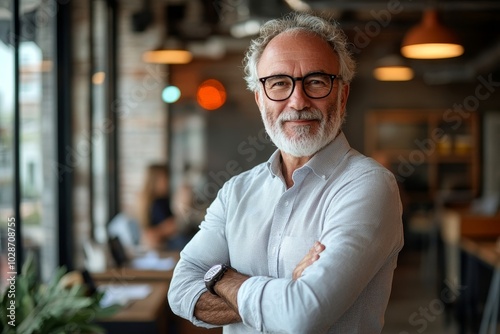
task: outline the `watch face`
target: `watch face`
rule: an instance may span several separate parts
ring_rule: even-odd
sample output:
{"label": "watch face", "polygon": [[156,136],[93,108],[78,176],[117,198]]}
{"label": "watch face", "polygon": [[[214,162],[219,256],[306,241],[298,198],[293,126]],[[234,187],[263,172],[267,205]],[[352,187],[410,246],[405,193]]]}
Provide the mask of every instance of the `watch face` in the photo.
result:
{"label": "watch face", "polygon": [[218,265],[215,265],[207,271],[204,277],[205,282],[206,281],[209,281],[221,271],[222,267],[222,265],[220,264],[216,264]]}

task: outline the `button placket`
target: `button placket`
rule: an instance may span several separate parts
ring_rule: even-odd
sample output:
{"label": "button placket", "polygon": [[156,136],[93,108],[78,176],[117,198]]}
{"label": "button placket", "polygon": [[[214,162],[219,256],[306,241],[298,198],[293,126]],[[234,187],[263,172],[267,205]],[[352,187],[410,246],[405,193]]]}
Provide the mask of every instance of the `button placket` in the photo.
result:
{"label": "button placket", "polygon": [[289,189],[281,197],[276,206],[271,229],[270,243],[268,249],[269,259],[269,273],[274,277],[279,277],[279,267],[280,247],[289,219],[290,219],[293,206],[293,200],[296,190]]}

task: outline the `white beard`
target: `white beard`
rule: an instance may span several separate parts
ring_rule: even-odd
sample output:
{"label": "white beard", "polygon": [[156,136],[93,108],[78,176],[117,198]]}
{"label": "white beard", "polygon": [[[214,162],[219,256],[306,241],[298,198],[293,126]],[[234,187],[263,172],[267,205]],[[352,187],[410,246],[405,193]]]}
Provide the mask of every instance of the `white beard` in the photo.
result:
{"label": "white beard", "polygon": [[[319,109],[311,109],[298,111],[296,110],[283,111],[274,123],[268,114],[266,110],[265,104],[261,102],[262,109],[261,113],[266,131],[275,145],[282,151],[295,157],[308,157],[313,155],[332,141],[336,136],[340,129],[344,119],[339,115],[338,110],[340,110],[340,93],[337,102],[337,106],[331,105],[328,106],[327,115],[326,119]],[[312,119],[320,122],[319,127],[315,133],[311,133],[311,125],[295,126],[292,131],[295,133],[291,136],[287,135],[283,127],[285,121],[302,120]]]}

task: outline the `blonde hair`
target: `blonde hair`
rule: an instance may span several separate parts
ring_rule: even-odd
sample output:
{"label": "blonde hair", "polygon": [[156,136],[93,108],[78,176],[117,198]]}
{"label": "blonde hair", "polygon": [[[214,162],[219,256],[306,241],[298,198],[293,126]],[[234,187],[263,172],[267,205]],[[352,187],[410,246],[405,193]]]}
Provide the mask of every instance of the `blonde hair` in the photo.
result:
{"label": "blonde hair", "polygon": [[154,200],[158,198],[157,189],[157,185],[161,177],[165,177],[168,181],[169,175],[169,170],[166,164],[152,164],[147,167],[145,180],[139,199],[139,219],[140,225],[144,228],[150,226],[151,216],[151,207]]}

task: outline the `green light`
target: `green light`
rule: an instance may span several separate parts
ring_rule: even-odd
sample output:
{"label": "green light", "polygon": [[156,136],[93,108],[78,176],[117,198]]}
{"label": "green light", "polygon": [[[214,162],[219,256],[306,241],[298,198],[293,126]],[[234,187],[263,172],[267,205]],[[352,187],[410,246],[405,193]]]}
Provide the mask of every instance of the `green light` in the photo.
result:
{"label": "green light", "polygon": [[178,87],[174,86],[167,86],[162,92],[162,98],[164,102],[169,103],[173,103],[177,101],[180,98],[181,94],[181,93]]}

